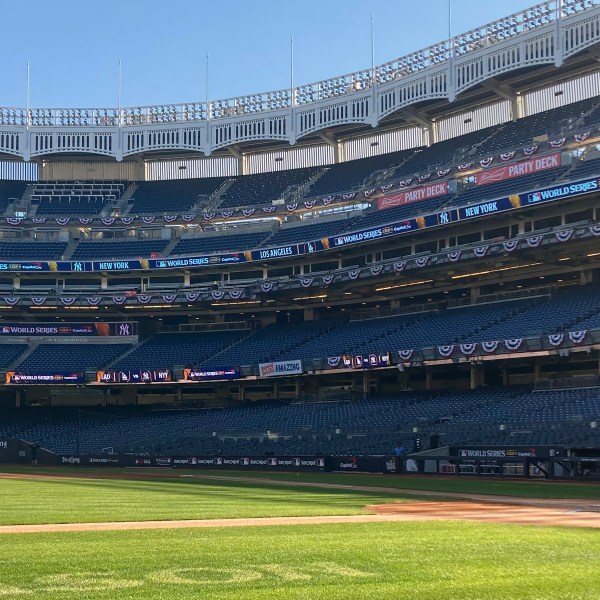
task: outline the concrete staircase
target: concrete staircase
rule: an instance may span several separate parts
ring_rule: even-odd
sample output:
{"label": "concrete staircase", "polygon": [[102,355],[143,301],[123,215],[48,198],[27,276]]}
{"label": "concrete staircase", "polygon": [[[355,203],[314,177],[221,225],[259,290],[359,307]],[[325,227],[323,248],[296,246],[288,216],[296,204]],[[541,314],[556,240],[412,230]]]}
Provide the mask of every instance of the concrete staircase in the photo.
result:
{"label": "concrete staircase", "polygon": [[[37,206],[31,206],[31,197],[33,193],[35,186],[34,184],[28,184],[23,195],[18,201],[18,206],[26,208],[28,216],[34,216],[37,210]],[[15,217],[15,213],[16,207],[14,202],[7,205],[4,215],[6,217]]]}
{"label": "concrete staircase", "polygon": [[41,342],[39,341],[33,341],[28,344],[28,348],[16,359],[6,367],[6,371],[12,371],[14,370],[37,349]]}
{"label": "concrete staircase", "polygon": [[229,178],[214,192],[209,197],[207,202],[203,207],[201,200],[197,201],[195,205],[192,208],[192,212],[199,212],[204,211],[211,212],[219,208],[223,198],[222,198],[229,188],[234,184],[235,180],[234,178]]}

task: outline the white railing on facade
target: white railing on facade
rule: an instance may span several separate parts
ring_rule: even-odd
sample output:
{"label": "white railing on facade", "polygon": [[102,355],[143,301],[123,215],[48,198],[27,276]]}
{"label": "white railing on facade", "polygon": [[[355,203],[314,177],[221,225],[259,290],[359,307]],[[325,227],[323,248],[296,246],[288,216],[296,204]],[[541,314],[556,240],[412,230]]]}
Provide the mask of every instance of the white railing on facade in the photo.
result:
{"label": "white railing on facade", "polygon": [[312,103],[357,93],[407,77],[426,69],[447,63],[455,59],[462,59],[471,53],[492,47],[511,38],[537,29],[600,5],[600,0],[549,0],[514,14],[375,67],[287,89],[283,89],[220,100],[121,108],[0,108],[0,126],[45,127],[107,127],[201,122],[308,106]]}

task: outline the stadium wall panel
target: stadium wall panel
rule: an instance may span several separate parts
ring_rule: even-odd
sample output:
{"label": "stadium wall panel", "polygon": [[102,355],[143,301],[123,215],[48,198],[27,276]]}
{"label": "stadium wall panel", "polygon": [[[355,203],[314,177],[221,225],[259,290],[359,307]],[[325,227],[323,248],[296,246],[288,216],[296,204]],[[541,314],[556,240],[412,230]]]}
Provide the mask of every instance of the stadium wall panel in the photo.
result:
{"label": "stadium wall panel", "polygon": [[428,141],[427,132],[418,127],[410,127],[349,140],[343,143],[345,161],[349,161],[372,156],[380,155],[427,145]]}
{"label": "stadium wall panel", "polygon": [[142,180],[144,176],[143,166],[133,162],[124,162],[90,161],[80,162],[74,161],[72,162],[43,162],[41,168],[39,175],[41,180],[129,180],[133,181],[138,180]]}
{"label": "stadium wall panel", "polygon": [[525,116],[527,116],[597,96],[600,88],[600,72],[595,72],[582,77],[566,80],[551,86],[536,90],[524,95],[525,112]]}
{"label": "stadium wall panel", "polygon": [[334,153],[334,149],[330,146],[324,144],[307,147],[298,147],[266,152],[248,154],[246,157],[246,166],[247,174],[253,174],[278,171],[284,170],[327,165],[331,164],[335,162]]}
{"label": "stadium wall panel", "polygon": [[145,167],[145,181],[155,181],[177,179],[183,179],[217,177],[232,177],[238,175],[238,161],[232,156],[231,157],[197,158],[154,161],[146,162]]}
{"label": "stadium wall panel", "polygon": [[38,168],[36,163],[28,163],[8,161],[0,161],[0,179],[5,180],[36,181],[38,177]]}
{"label": "stadium wall panel", "polygon": [[468,112],[458,113],[438,121],[439,140],[442,141],[467,134],[485,128],[502,124],[513,119],[509,100],[504,100],[499,102],[486,105]]}

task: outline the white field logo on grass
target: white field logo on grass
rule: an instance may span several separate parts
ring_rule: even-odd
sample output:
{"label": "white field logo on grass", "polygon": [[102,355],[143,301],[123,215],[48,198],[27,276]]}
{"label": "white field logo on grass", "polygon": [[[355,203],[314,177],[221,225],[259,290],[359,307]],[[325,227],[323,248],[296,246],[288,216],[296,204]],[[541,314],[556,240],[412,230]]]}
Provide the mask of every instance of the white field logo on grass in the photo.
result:
{"label": "white field logo on grass", "polygon": [[134,578],[112,572],[78,572],[53,574],[37,578],[29,585],[23,587],[0,583],[0,596],[29,595],[58,592],[79,594],[87,592],[109,591],[118,589],[137,588],[147,585],[188,586],[232,586],[257,582],[308,582],[325,577],[344,580],[374,577],[376,574],[332,562],[317,562],[295,567],[283,564],[271,563],[260,565],[249,565],[242,567],[192,567],[172,568],[156,571],[139,578]]}

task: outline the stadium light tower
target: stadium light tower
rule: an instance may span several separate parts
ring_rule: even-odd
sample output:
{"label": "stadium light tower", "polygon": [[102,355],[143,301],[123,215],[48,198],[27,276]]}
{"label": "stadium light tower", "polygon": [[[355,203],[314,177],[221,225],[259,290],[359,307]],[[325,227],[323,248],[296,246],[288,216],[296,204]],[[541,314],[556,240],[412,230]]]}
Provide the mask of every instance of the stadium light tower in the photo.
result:
{"label": "stadium light tower", "polygon": [[122,125],[121,121],[122,107],[122,63],[120,59],[118,62],[118,113],[117,120],[119,129]]}
{"label": "stadium light tower", "polygon": [[29,129],[30,125],[30,63],[31,62],[27,61],[26,76],[26,128]]}

